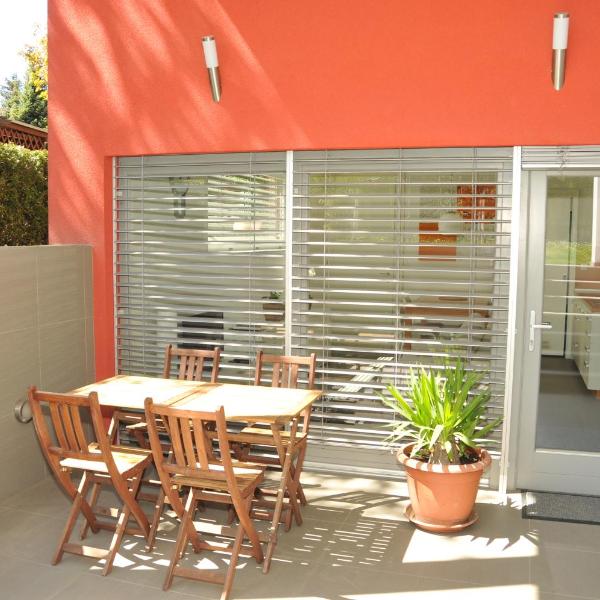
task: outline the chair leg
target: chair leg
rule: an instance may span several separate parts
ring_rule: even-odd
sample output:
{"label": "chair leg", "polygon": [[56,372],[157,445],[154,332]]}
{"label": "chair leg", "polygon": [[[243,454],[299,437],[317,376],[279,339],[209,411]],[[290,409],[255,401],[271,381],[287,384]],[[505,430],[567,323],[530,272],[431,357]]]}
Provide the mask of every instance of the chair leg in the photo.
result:
{"label": "chair leg", "polygon": [[300,456],[299,454],[296,465],[290,464],[289,479],[287,494],[288,496],[290,510],[286,520],[286,531],[290,530],[292,522],[292,517],[295,516],[296,523],[299,527],[302,523],[302,519],[299,504],[299,495],[298,490],[299,480],[301,472],[301,468],[298,468]]}
{"label": "chair leg", "polygon": [[293,477],[297,487],[297,496],[298,500],[302,506],[306,506],[308,502],[304,493],[300,480],[301,473],[307,450],[307,444],[305,440],[300,447],[299,452],[298,458],[292,476]]}
{"label": "chair leg", "polygon": [[188,539],[188,527],[193,527],[193,516],[196,501],[194,497],[194,490],[190,489],[181,521],[175,545],[172,556],[165,578],[163,586],[163,590],[167,591],[171,587],[175,569],[184,552]]}
{"label": "chair leg", "polygon": [[115,475],[111,477],[113,488],[123,503],[123,508],[127,507],[142,531],[146,540],[149,538],[150,526],[147,517],[139,505],[136,498],[141,482],[142,472],[139,472],[133,476],[131,482],[135,484],[135,492],[132,492],[132,488],[129,482],[122,478],[117,479]]}
{"label": "chair leg", "polygon": [[[69,474],[67,471],[57,469],[53,469],[58,480],[69,497],[74,500],[78,493],[77,489],[73,483]],[[93,533],[98,533],[99,529],[95,515],[92,509],[83,496],[81,507],[81,511],[88,522]]]}
{"label": "chair leg", "polygon": [[77,517],[85,501],[85,497],[88,491],[90,484],[87,471],[84,471],[75,495],[71,509],[56,550],[52,560],[52,565],[59,563],[63,556],[65,543],[67,544],[76,523]]}
{"label": "chair leg", "polygon": [[224,585],[220,599],[221,600],[228,600],[229,595],[232,587],[239,555],[245,535],[245,531],[240,521],[237,530],[235,539],[232,547],[230,560],[228,569],[225,576]]}
{"label": "chair leg", "polygon": [[[97,482],[93,482],[92,489],[89,503],[92,511],[95,509],[101,489],[101,484]],[[80,540],[86,539],[90,525],[86,518],[82,524],[80,531]]]}
{"label": "chair leg", "polygon": [[[114,534],[112,538],[106,558],[106,562],[102,574],[105,576],[111,572],[114,559],[120,547],[131,513],[130,507],[125,503],[120,513],[117,522]],[[142,474],[140,473],[131,480],[130,489],[134,499],[140,487]]]}
{"label": "chair leg", "polygon": [[252,549],[252,555],[259,564],[263,561],[264,557],[258,534],[251,519],[250,515],[253,496],[252,492],[244,502],[243,511],[237,510],[240,528],[241,527],[250,541]]}
{"label": "chair leg", "polygon": [[154,510],[152,522],[150,525],[150,531],[146,548],[146,552],[152,552],[154,547],[161,516],[164,510],[166,496],[161,486],[159,491]]}

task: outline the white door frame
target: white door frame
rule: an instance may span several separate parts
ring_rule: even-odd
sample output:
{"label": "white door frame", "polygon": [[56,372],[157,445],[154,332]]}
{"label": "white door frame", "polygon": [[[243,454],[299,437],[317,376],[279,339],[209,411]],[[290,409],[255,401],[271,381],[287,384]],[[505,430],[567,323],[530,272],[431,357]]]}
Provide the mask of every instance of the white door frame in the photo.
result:
{"label": "white door frame", "polygon": [[[518,255],[514,260],[518,263],[517,282],[515,331],[516,335],[513,357],[513,384],[511,388],[513,397],[512,413],[506,413],[507,427],[506,440],[510,439],[510,446],[504,447],[507,466],[506,484],[508,489],[525,485],[530,488],[552,491],[576,491],[580,493],[600,494],[600,453],[593,453],[561,450],[535,449],[535,435],[537,412],[529,403],[522,399],[538,394],[539,380],[539,366],[541,354],[539,333],[536,340],[535,357],[532,362],[527,346],[529,335],[529,310],[535,306],[537,313],[541,314],[543,285],[527,272],[527,262],[533,263],[534,249],[527,246],[530,228],[538,240],[543,240],[545,235],[546,184],[548,175],[598,175],[576,169],[565,169],[560,171],[539,171],[523,173],[522,190],[522,206],[512,215],[519,221],[513,230],[518,239],[519,246]],[[534,368],[525,376],[526,363],[533,364]],[[543,270],[539,270],[536,278],[543,278]],[[537,214],[535,219],[530,218],[532,210]]]}

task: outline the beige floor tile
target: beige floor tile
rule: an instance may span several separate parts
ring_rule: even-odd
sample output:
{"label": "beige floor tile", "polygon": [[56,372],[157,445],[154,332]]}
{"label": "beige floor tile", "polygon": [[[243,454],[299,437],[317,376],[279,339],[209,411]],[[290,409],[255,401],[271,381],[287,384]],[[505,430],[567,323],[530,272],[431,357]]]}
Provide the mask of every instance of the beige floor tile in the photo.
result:
{"label": "beige floor tile", "polygon": [[[384,586],[376,584],[371,592],[355,594],[344,594],[338,597],[346,600],[480,600],[484,598],[488,600],[506,600],[510,598],[517,600],[539,600],[537,589],[530,585],[505,585],[493,587],[471,586],[467,584],[420,578],[415,581],[399,581],[396,589],[389,591],[377,591]],[[388,584],[388,588],[393,586]]]}
{"label": "beige floor tile", "polygon": [[[145,549],[146,541],[141,537],[126,536],[115,559],[110,577],[125,582],[149,587],[157,590],[161,590],[174,543],[170,540],[166,542],[160,539],[152,553],[147,553]],[[98,565],[103,566],[104,561],[100,561]]]}
{"label": "beige floor tile", "polygon": [[76,579],[77,575],[73,574],[69,575],[48,565],[41,565],[15,558],[9,558],[3,557],[0,561],[0,597],[4,600],[46,600],[52,596],[61,597],[62,591]]}
{"label": "beige floor tile", "polygon": [[350,513],[347,520],[351,521],[357,518],[368,518],[407,523],[409,522],[405,514],[406,509],[410,502],[407,497],[387,496],[374,497],[370,503],[365,503],[366,505],[364,509]]}
{"label": "beige floor tile", "polygon": [[0,504],[5,506],[19,509],[25,511],[47,516],[57,519],[65,520],[71,505],[71,501],[60,489],[52,476],[48,476],[41,482],[27,489],[26,492],[20,492],[5,499]]}
{"label": "beige floor tile", "polygon": [[465,533],[461,535],[433,534],[415,529],[403,557],[403,563],[418,567],[417,572],[424,577],[433,572],[437,578],[483,585],[517,585],[529,583],[529,562],[532,556],[537,556],[537,547],[525,537],[510,541],[505,538],[492,539],[484,537],[474,537]]}
{"label": "beige floor tile", "polygon": [[293,546],[293,555],[287,537],[283,537],[278,548],[279,555],[286,557],[295,556],[310,556],[324,568],[335,569],[340,567],[399,572],[415,575],[419,575],[420,565],[403,562],[403,557],[413,534],[413,527],[405,523],[364,517],[353,521],[348,521],[338,524],[311,522],[289,534],[303,535]]}
{"label": "beige floor tile", "polygon": [[592,525],[536,520],[528,520],[529,528],[531,534],[538,542],[541,547],[555,547],[588,551],[600,553],[600,527]]}
{"label": "beige floor tile", "polygon": [[115,600],[169,600],[169,598],[191,598],[192,596],[175,593],[166,593],[161,590],[122,581],[110,575],[106,577],[86,573],[80,576],[54,596],[48,596],[48,600],[104,600],[108,599]]}
{"label": "beige floor tile", "polygon": [[345,507],[341,507],[333,501],[323,500],[315,499],[317,500],[310,500],[308,505],[301,508],[302,517],[311,520],[327,522],[339,523],[347,520],[349,516],[349,512]]}
{"label": "beige floor tile", "polygon": [[0,513],[0,556],[19,558],[45,565],[49,565],[64,524],[63,520],[12,508]]}
{"label": "beige floor tile", "polygon": [[335,600],[345,599],[366,600],[406,600],[419,597],[419,594],[433,589],[437,595],[458,587],[462,590],[471,588],[470,584],[456,584],[443,581],[432,581],[400,572],[392,572],[383,574],[351,566],[339,566],[335,568],[323,568],[318,564],[303,565],[299,567],[292,563],[278,561],[273,563],[271,571],[266,578],[247,577],[248,585],[236,593],[236,597],[255,600],[270,598],[284,599]]}
{"label": "beige floor tile", "polygon": [[556,594],[542,592],[538,595],[539,600],[581,600],[581,597],[575,596],[570,595]]}
{"label": "beige floor tile", "polygon": [[403,497],[407,497],[407,487],[405,482],[401,481],[385,479],[372,479],[361,477],[355,477],[344,475],[336,475],[325,473],[317,473],[304,471],[302,475],[302,482],[306,489],[318,491],[321,490],[342,494],[345,492],[357,493],[358,491],[366,493],[392,495]]}
{"label": "beige floor tile", "polygon": [[539,557],[531,562],[531,582],[539,587],[541,592],[577,596],[596,599],[600,598],[600,553],[586,552],[578,550],[555,547],[541,547]]}
{"label": "beige floor tile", "polygon": [[403,514],[405,502],[407,498],[405,488],[397,482],[392,482],[385,480],[375,480],[355,479],[353,485],[351,478],[316,474],[305,478],[304,488],[309,504],[302,512],[309,518],[320,518],[333,521],[344,519],[353,520],[362,516],[367,516],[405,520]]}

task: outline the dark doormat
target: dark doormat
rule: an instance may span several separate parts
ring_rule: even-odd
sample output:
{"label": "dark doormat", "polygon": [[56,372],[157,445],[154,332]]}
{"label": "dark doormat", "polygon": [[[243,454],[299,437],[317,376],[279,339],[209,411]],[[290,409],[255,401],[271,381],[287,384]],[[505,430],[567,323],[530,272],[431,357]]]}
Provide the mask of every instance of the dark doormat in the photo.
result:
{"label": "dark doormat", "polygon": [[600,525],[600,497],[559,493],[531,491],[523,490],[522,518]]}

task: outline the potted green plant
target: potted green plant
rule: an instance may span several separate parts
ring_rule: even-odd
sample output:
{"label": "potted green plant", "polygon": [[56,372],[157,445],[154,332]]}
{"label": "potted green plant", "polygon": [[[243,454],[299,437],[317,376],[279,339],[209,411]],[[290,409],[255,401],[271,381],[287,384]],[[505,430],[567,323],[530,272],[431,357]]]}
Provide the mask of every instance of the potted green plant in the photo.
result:
{"label": "potted green plant", "polygon": [[[268,297],[264,298],[266,300],[271,300],[271,302],[263,302],[263,309],[265,312],[265,320],[271,322],[280,322],[284,320],[284,312],[285,306],[282,300],[282,291],[271,291]],[[275,310],[277,314],[273,314]]]}
{"label": "potted green plant", "polygon": [[490,396],[490,390],[481,383],[483,375],[467,371],[460,359],[439,369],[411,371],[408,398],[404,398],[394,385],[387,385],[388,396],[381,394],[382,400],[400,419],[390,423],[392,432],[386,441],[395,446],[402,438],[412,441],[398,450],[397,457],[406,470],[411,505],[406,509],[408,518],[418,526],[429,531],[445,532],[463,529],[477,520],[474,505],[481,476],[491,463],[489,453],[478,445],[499,424],[501,417],[490,422],[485,416]]}

